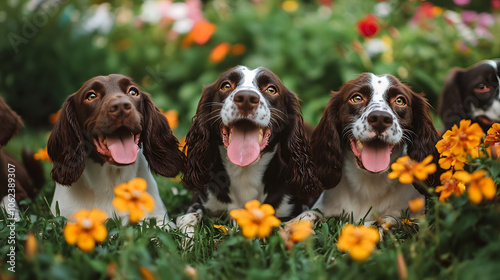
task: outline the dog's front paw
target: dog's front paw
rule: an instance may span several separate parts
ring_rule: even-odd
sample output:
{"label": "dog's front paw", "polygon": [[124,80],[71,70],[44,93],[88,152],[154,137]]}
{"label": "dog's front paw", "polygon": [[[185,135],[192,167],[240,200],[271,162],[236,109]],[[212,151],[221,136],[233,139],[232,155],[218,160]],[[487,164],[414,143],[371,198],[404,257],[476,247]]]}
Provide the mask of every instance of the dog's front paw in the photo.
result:
{"label": "dog's front paw", "polygon": [[191,250],[192,248],[192,240],[194,236],[196,226],[200,223],[202,217],[202,213],[189,213],[182,216],[180,216],[176,219],[176,223],[177,227],[186,237],[183,241],[182,243],[182,247],[185,251],[186,249]]}
{"label": "dog's front paw", "polygon": [[292,224],[305,220],[311,221],[312,225],[313,224],[322,217],[322,214],[317,211],[313,210],[309,210],[300,214],[300,215],[284,224],[284,230],[289,233]]}

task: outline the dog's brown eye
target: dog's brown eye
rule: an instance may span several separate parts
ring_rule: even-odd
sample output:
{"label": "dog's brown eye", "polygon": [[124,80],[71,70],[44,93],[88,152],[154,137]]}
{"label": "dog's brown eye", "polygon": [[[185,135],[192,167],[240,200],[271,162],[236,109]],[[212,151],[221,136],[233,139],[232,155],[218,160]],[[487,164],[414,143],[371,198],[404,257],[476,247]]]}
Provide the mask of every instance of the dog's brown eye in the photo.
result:
{"label": "dog's brown eye", "polygon": [[397,97],[395,101],[395,104],[399,106],[403,106],[407,104],[406,103],[405,99],[401,97]]}
{"label": "dog's brown eye", "polygon": [[480,84],[478,87],[474,88],[474,91],[477,93],[485,93],[490,91],[491,90],[490,87],[487,86],[483,84]]}
{"label": "dog's brown eye", "polygon": [[88,101],[91,101],[95,99],[96,97],[97,99],[97,94],[94,92],[88,92],[86,95],[85,99]]}
{"label": "dog's brown eye", "polygon": [[275,87],[271,86],[270,86],[265,90],[269,93],[272,94],[276,94],[278,92]]}
{"label": "dog's brown eye", "polygon": [[358,94],[354,95],[353,97],[351,97],[350,101],[353,103],[359,103],[363,101],[363,98]]}
{"label": "dog's brown eye", "polygon": [[227,82],[223,84],[222,83],[221,90],[227,90],[231,89],[231,84]]}
{"label": "dog's brown eye", "polygon": [[139,91],[135,88],[130,88],[128,94],[132,96],[137,96],[139,95]]}

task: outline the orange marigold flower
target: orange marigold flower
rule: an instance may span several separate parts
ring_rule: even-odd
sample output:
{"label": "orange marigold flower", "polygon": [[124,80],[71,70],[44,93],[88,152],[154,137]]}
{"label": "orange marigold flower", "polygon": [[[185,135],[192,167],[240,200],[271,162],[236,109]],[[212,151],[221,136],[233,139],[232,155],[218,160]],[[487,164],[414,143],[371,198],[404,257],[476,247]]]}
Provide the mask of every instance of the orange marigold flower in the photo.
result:
{"label": "orange marigold flower", "polygon": [[460,120],[460,126],[454,125],[451,130],[454,138],[455,136],[457,140],[451,148],[451,152],[456,155],[460,155],[473,149],[480,145],[482,136],[483,136],[483,131],[479,124],[475,123],[471,124],[471,120]]}
{"label": "orange marigold flower", "polygon": [[342,230],[338,239],[337,243],[337,247],[340,251],[347,252],[353,260],[360,262],[365,261],[369,257],[379,241],[380,237],[377,229],[373,227],[359,226],[355,226],[351,224],[347,224]]}
{"label": "orange marigold flower", "polygon": [[408,219],[403,219],[401,220],[402,224],[405,224],[411,226],[412,224],[412,222]]}
{"label": "orange marigold flower", "polygon": [[231,46],[229,43],[225,42],[223,42],[216,46],[211,52],[209,56],[209,61],[215,64],[216,64],[222,61],[230,51],[231,50]]}
{"label": "orange marigold flower", "polygon": [[77,244],[78,248],[85,252],[91,252],[95,247],[95,242],[103,242],[107,236],[107,230],[103,223],[107,220],[106,213],[98,209],[87,210],[83,209],[76,212],[70,217],[63,231],[63,234],[67,243],[71,245]]}
{"label": "orange marigold flower", "polygon": [[147,268],[143,266],[140,266],[140,272],[143,280],[153,280],[157,279],[151,271]]}
{"label": "orange marigold flower", "polygon": [[38,253],[38,247],[37,240],[35,236],[32,232],[28,232],[26,241],[25,246],[26,259],[29,261],[31,261]]}
{"label": "orange marigold flower", "polygon": [[200,45],[202,45],[208,42],[217,28],[216,25],[207,21],[198,21],[193,27],[189,33],[186,36],[181,43],[181,47],[185,48],[188,47],[194,42]]}
{"label": "orange marigold flower", "polygon": [[486,176],[486,170],[479,170],[472,173],[469,184],[467,188],[467,192],[469,197],[469,201],[475,204],[480,204],[483,199],[490,200],[494,198],[496,194],[497,190],[496,186],[492,178]]}
{"label": "orange marigold flower", "polygon": [[465,171],[458,171],[453,173],[452,169],[448,171],[443,173],[440,178],[441,182],[440,186],[436,187],[435,192],[440,193],[439,201],[443,202],[449,197],[453,194],[458,195],[456,196],[461,196],[465,190],[465,183],[470,181],[470,174]]}
{"label": "orange marigold flower", "polygon": [[408,202],[410,211],[414,213],[418,213],[422,211],[424,209],[425,205],[425,198],[423,197],[418,197],[414,199],[413,199]]}
{"label": "orange marigold flower", "polygon": [[297,1],[293,0],[287,0],[282,3],[282,9],[287,12],[292,13],[298,10],[299,7],[299,3]]}
{"label": "orange marigold flower", "polygon": [[441,140],[437,142],[436,146],[435,146],[438,152],[442,156],[449,156],[451,153],[451,149],[456,143],[458,141],[456,137],[454,137],[452,132],[451,130],[447,130],[443,135]]}
{"label": "orange marigold flower", "polygon": [[491,128],[487,131],[487,135],[485,139],[484,144],[489,144],[492,146],[498,143],[500,143],[500,124],[498,123],[494,123]]}
{"label": "orange marigold flower", "polygon": [[275,212],[274,208],[268,204],[262,204],[257,200],[253,200],[245,203],[245,209],[235,209],[230,212],[230,216],[235,219],[238,224],[242,229],[242,235],[247,238],[252,238],[256,236],[260,238],[264,238],[270,235],[273,227],[279,226],[280,220],[274,216]]}
{"label": "orange marigold flower", "polygon": [[48,161],[50,162],[51,160],[49,156],[47,151],[47,147],[43,148],[45,149],[39,149],[38,152],[33,155],[33,158],[36,160],[44,161]]}
{"label": "orange marigold flower", "polygon": [[147,182],[142,178],[135,178],[128,182],[117,185],[114,189],[114,192],[116,196],[112,201],[112,203],[115,209],[122,212],[128,212],[130,217],[130,221],[134,223],[138,222],[140,220],[145,216],[145,212],[150,212],[154,210],[154,199],[150,194],[146,192],[147,186]]}
{"label": "orange marigold flower", "polygon": [[467,162],[466,154],[465,153],[458,155],[456,155],[451,153],[447,156],[441,157],[438,162],[440,167],[445,170],[447,170],[453,167],[454,170],[463,170],[464,167]]}
{"label": "orange marigold flower", "polygon": [[313,228],[312,230],[313,224],[311,221],[307,220],[302,220],[297,222],[290,225],[289,232],[290,232],[289,239],[292,243],[297,243],[302,241],[309,237],[311,234],[315,234]]}
{"label": "orange marigold flower", "polygon": [[423,161],[419,163],[413,160],[408,156],[404,156],[397,159],[391,166],[392,172],[388,174],[388,178],[392,180],[399,177],[399,181],[404,184],[409,184],[413,183],[414,177],[422,181],[427,179],[428,175],[432,174],[436,172],[436,164],[430,162],[433,160],[433,156],[429,154]]}

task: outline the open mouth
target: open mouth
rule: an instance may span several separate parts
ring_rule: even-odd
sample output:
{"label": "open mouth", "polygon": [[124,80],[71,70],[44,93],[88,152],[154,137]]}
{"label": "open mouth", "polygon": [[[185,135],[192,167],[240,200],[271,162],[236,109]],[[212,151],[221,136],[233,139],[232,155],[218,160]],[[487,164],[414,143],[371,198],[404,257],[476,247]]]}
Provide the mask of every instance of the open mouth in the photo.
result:
{"label": "open mouth", "polygon": [[389,144],[381,140],[377,139],[364,142],[351,138],[350,142],[352,151],[356,157],[358,166],[367,170],[371,172],[376,173],[386,170],[390,165],[390,157],[394,144]]}
{"label": "open mouth", "polygon": [[108,159],[107,161],[111,163],[115,163],[121,165],[126,165],[134,163],[136,160],[139,147],[138,145],[140,136],[140,134],[134,134],[128,129],[124,127],[120,127],[113,133],[109,135],[105,136],[101,136],[101,135],[94,139],[94,143],[99,154],[100,154]]}
{"label": "open mouth", "polygon": [[247,166],[256,161],[259,157],[261,152],[268,144],[269,139],[271,135],[271,129],[267,127],[261,127],[248,120],[241,120],[227,126],[223,125],[221,127],[221,133],[224,145],[227,150],[227,154],[229,159],[232,163],[242,167]]}

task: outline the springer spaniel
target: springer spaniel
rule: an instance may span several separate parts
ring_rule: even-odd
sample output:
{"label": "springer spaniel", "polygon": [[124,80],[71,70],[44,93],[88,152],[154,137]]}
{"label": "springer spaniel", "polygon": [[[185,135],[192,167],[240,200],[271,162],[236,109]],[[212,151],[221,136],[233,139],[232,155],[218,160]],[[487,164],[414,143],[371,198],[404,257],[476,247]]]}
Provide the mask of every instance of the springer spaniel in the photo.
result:
{"label": "springer spaniel", "polygon": [[[414,186],[401,184],[398,180],[391,180],[387,178],[392,163],[399,157],[409,155],[413,160],[422,161],[428,154],[433,154],[436,161],[438,154],[434,147],[439,138],[431,120],[428,103],[421,95],[415,93],[407,86],[391,75],[376,75],[369,73],[363,73],[359,77],[344,84],[338,92],[334,92],[319,124],[313,133],[311,142],[313,159],[317,167],[319,178],[326,190],[321,195],[310,211],[303,213],[289,223],[303,219],[316,220],[321,218],[321,214],[313,209],[319,210],[325,217],[341,216],[343,214],[351,215],[354,222],[364,219],[365,224],[370,224],[377,220],[383,224],[389,222],[396,222],[402,211],[408,208],[408,201],[421,195]],[[438,175],[432,175],[427,181],[428,186],[435,186],[438,182]]]}
{"label": "springer spaniel", "polygon": [[89,80],[75,93],[69,96],[64,103],[58,120],[48,142],[48,153],[53,162],[52,178],[57,183],[51,207],[52,213],[56,215],[56,204],[60,205],[60,215],[68,217],[80,209],[98,208],[106,212],[109,218],[116,214],[110,201],[114,198],[113,187],[137,177],[143,177],[147,182],[147,192],[153,196],[156,208],[147,217],[155,217],[160,225],[169,221],[167,211],[160,197],[157,185],[151,171],[164,176],[173,177],[183,170],[185,163],[184,155],[178,148],[178,141],[172,132],[165,118],[151,100],[149,94],[143,92],[129,77],[114,74],[107,76],[98,76]]}
{"label": "springer spaniel", "polygon": [[0,212],[4,208],[7,214],[7,219],[19,221],[20,219],[18,203],[23,200],[29,197],[34,199],[36,192],[45,184],[45,178],[43,172],[43,168],[40,163],[33,158],[33,154],[23,150],[22,155],[22,164],[13,156],[2,149],[16,133],[23,124],[21,119],[6,103],[0,96],[0,117],[2,124],[0,131],[0,197],[2,200],[0,203]]}
{"label": "springer spaniel", "polygon": [[191,237],[195,226],[200,221],[202,211],[212,216],[217,216],[225,211],[244,207],[245,202],[256,199],[274,206],[278,218],[287,219],[297,215],[303,211],[303,204],[308,197],[318,193],[321,188],[311,157],[297,96],[285,87],[278,77],[268,69],[260,67],[252,70],[242,66],[237,66],[223,73],[217,81],[205,88],[199,102],[196,115],[186,137],[187,151],[187,159],[186,172],[183,178],[187,188],[195,192],[192,203],[186,215],[178,217],[176,225]]}
{"label": "springer spaniel", "polygon": [[478,63],[466,69],[454,68],[450,70],[441,95],[438,108],[438,112],[443,121],[445,131],[451,128],[454,124],[458,124],[462,119],[469,119],[480,124],[484,131],[487,131],[493,123],[500,122],[500,59],[495,60],[486,60]]}

